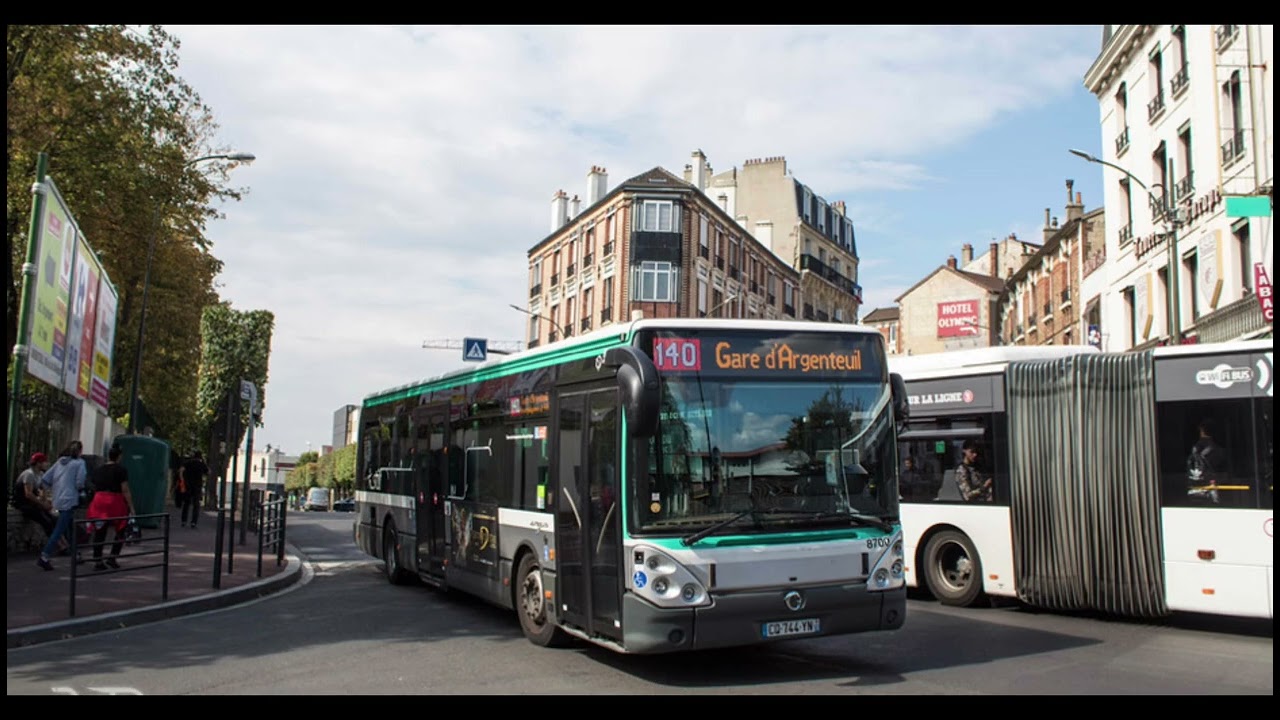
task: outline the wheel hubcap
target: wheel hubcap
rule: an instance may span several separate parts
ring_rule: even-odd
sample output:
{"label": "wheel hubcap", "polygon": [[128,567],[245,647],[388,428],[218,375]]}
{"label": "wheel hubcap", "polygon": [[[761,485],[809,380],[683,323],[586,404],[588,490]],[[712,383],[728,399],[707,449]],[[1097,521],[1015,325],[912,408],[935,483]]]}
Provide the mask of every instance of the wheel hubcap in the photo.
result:
{"label": "wheel hubcap", "polygon": [[534,568],[525,576],[522,586],[522,604],[525,615],[534,625],[541,625],[544,618],[544,607],[541,577],[538,569]]}
{"label": "wheel hubcap", "polygon": [[948,545],[940,555],[940,562],[941,576],[950,588],[958,590],[964,589],[969,583],[973,569],[972,561],[964,550],[958,545]]}

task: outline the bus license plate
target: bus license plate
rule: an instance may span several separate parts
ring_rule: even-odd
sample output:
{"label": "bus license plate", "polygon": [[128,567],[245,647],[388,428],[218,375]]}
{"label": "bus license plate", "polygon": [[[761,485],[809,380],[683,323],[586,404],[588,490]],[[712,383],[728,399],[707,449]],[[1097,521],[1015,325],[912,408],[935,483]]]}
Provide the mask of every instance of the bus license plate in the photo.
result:
{"label": "bus license plate", "polygon": [[763,624],[763,637],[768,638],[819,633],[821,629],[819,618],[771,622]]}

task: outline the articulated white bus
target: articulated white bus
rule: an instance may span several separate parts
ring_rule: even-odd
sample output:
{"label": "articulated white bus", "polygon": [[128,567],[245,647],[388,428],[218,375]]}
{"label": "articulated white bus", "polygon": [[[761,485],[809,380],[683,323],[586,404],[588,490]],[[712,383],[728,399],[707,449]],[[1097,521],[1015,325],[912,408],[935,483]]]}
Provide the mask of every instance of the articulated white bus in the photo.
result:
{"label": "articulated white bus", "polygon": [[[1033,606],[1062,611],[1091,610],[1120,616],[1159,617],[1178,611],[1265,618],[1273,617],[1272,348],[1270,340],[1166,347],[1135,353],[1100,353],[1088,346],[1000,347],[890,359],[890,370],[904,378],[910,403],[910,425],[899,437],[899,461],[914,467],[901,473],[902,516],[909,587],[924,587],[942,603],[967,607],[985,595],[1013,597]],[[1206,444],[1215,446],[1213,468],[1199,459]],[[978,482],[956,482],[971,477],[962,466],[969,455]],[[972,487],[991,478],[990,494]]]}

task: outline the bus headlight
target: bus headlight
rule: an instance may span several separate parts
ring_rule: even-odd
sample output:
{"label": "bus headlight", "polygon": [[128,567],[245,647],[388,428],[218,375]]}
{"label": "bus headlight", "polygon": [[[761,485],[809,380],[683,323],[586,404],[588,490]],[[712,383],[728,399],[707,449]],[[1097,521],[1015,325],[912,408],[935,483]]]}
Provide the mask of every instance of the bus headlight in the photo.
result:
{"label": "bus headlight", "polygon": [[888,570],[882,567],[875,571],[872,582],[876,588],[885,588],[889,585],[890,574]]}
{"label": "bus headlight", "polygon": [[652,547],[636,546],[627,553],[637,557],[627,584],[628,591],[659,607],[669,608],[703,606],[711,602],[702,580],[693,572],[665,552]]}
{"label": "bus headlight", "polygon": [[903,561],[900,559],[894,561],[890,569],[891,575],[895,578],[901,578],[903,575]]}

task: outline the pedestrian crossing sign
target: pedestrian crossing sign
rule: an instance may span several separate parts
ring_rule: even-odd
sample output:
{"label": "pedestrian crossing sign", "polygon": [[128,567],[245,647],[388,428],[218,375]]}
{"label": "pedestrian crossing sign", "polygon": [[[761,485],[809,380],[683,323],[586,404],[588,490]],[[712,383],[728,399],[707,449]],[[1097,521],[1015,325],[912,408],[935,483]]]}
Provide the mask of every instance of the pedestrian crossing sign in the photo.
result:
{"label": "pedestrian crossing sign", "polygon": [[482,362],[487,360],[487,340],[476,338],[465,338],[463,342],[463,357],[464,361],[477,361]]}

